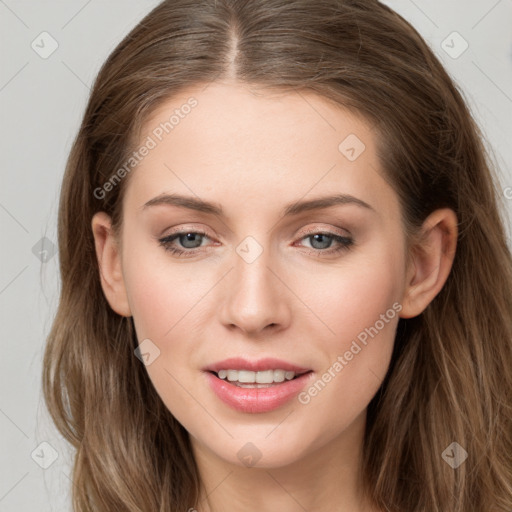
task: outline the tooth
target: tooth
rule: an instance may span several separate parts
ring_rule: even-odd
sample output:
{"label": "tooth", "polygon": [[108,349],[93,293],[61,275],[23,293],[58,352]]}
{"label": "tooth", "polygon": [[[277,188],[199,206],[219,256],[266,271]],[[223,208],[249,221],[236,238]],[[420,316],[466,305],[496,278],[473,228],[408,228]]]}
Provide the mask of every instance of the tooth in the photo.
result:
{"label": "tooth", "polygon": [[231,382],[238,382],[244,384],[268,384],[285,382],[283,380],[292,380],[295,376],[295,372],[291,371],[286,371],[281,369],[260,371],[256,372],[244,370],[222,369],[217,374],[220,379],[226,379]]}
{"label": "tooth", "polygon": [[274,370],[273,375],[273,381],[276,382],[283,382],[285,379],[285,371],[283,370]]}
{"label": "tooth", "polygon": [[274,371],[272,370],[269,370],[265,371],[258,371],[256,374],[256,383],[265,384],[269,384],[273,382],[274,375]]}
{"label": "tooth", "polygon": [[238,373],[238,382],[243,383],[254,383],[256,379],[256,375],[254,371],[239,370]]}

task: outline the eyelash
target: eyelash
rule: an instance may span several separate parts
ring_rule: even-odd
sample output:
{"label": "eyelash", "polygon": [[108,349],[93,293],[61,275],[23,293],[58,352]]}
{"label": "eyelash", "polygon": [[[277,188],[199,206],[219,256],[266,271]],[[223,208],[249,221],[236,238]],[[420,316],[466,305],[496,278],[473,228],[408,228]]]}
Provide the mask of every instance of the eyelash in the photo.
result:
{"label": "eyelash", "polygon": [[[340,245],[334,249],[329,248],[324,250],[320,249],[311,249],[309,252],[310,255],[320,256],[327,255],[334,255],[349,250],[354,245],[354,241],[352,238],[339,235],[330,232],[318,231],[311,231],[301,238],[300,241],[318,234],[330,237],[331,238]],[[161,246],[166,250],[179,257],[186,257],[195,255],[200,248],[196,248],[188,250],[184,249],[179,249],[171,245],[174,240],[178,239],[181,235],[192,234],[199,235],[203,237],[210,238],[205,232],[189,230],[175,233],[158,240]]]}

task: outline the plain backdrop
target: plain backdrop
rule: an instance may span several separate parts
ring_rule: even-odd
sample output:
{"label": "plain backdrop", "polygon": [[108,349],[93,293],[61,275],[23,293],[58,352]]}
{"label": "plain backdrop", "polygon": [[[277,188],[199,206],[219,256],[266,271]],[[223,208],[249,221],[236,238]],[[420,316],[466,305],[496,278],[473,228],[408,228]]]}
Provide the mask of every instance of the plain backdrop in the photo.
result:
{"label": "plain backdrop", "polygon": [[[0,0],[0,65],[1,173],[0,206],[1,251],[0,298],[2,339],[0,416],[1,448],[0,486],[0,511],[71,511],[70,496],[71,452],[49,419],[41,394],[41,365],[44,345],[58,301],[59,285],[56,222],[59,189],[68,153],[82,117],[92,82],[104,60],[129,30],[159,2],[155,0]],[[500,195],[508,220],[509,242],[512,214],[512,160],[512,0],[387,0],[388,4],[411,22],[426,39],[460,87],[484,133],[500,169]]]}

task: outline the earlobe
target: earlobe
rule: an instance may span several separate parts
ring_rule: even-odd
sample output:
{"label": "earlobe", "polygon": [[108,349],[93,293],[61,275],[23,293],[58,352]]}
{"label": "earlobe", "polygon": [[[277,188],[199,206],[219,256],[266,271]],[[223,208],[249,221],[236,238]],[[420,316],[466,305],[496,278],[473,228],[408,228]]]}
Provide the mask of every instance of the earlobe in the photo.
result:
{"label": "earlobe", "polygon": [[95,242],[95,247],[100,273],[100,278],[103,291],[107,300],[114,311],[120,315],[128,317],[131,316],[131,311],[128,303],[126,289],[122,272],[120,252],[120,249],[111,227],[111,218],[104,212],[98,212],[93,217],[91,224]]}
{"label": "earlobe", "polygon": [[427,217],[422,227],[422,235],[420,240],[411,250],[411,262],[409,267],[400,316],[404,318],[412,318],[422,313],[443,287],[451,270],[455,255],[458,231],[456,214],[452,209],[444,208],[435,211]]}

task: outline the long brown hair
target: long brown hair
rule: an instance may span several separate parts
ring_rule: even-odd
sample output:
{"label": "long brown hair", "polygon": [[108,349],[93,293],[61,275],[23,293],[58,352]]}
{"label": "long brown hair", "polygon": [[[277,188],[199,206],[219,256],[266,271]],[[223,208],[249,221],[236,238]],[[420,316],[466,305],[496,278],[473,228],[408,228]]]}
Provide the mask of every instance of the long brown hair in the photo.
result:
{"label": "long brown hair", "polygon": [[[58,227],[62,287],[59,307],[48,339],[44,358],[43,389],[47,406],[58,429],[76,450],[73,478],[73,504],[75,511],[185,511],[197,504],[199,479],[187,432],[165,407],[133,351],[138,345],[132,320],[118,315],[109,306],[102,291],[91,226],[92,215],[101,210],[110,214],[116,227],[121,224],[121,203],[129,175],[100,198],[95,194],[129,158],[144,120],[165,100],[188,87],[229,77],[245,83],[291,91],[308,90],[362,114],[375,127],[381,164],[400,200],[407,236],[415,234],[425,218],[436,208],[449,207],[457,213],[459,232],[455,260],[445,286],[421,315],[399,321],[393,356],[387,376],[369,406],[361,470],[367,495],[381,510],[407,512],[512,511],[512,259],[504,231],[504,214],[498,202],[498,181],[482,142],[483,138],[458,89],[424,40],[408,22],[376,0],[168,0],[155,7],[118,45],[99,72],[67,164],[60,199]],[[468,459],[456,469],[444,461],[443,452],[455,441],[468,453]]]}

